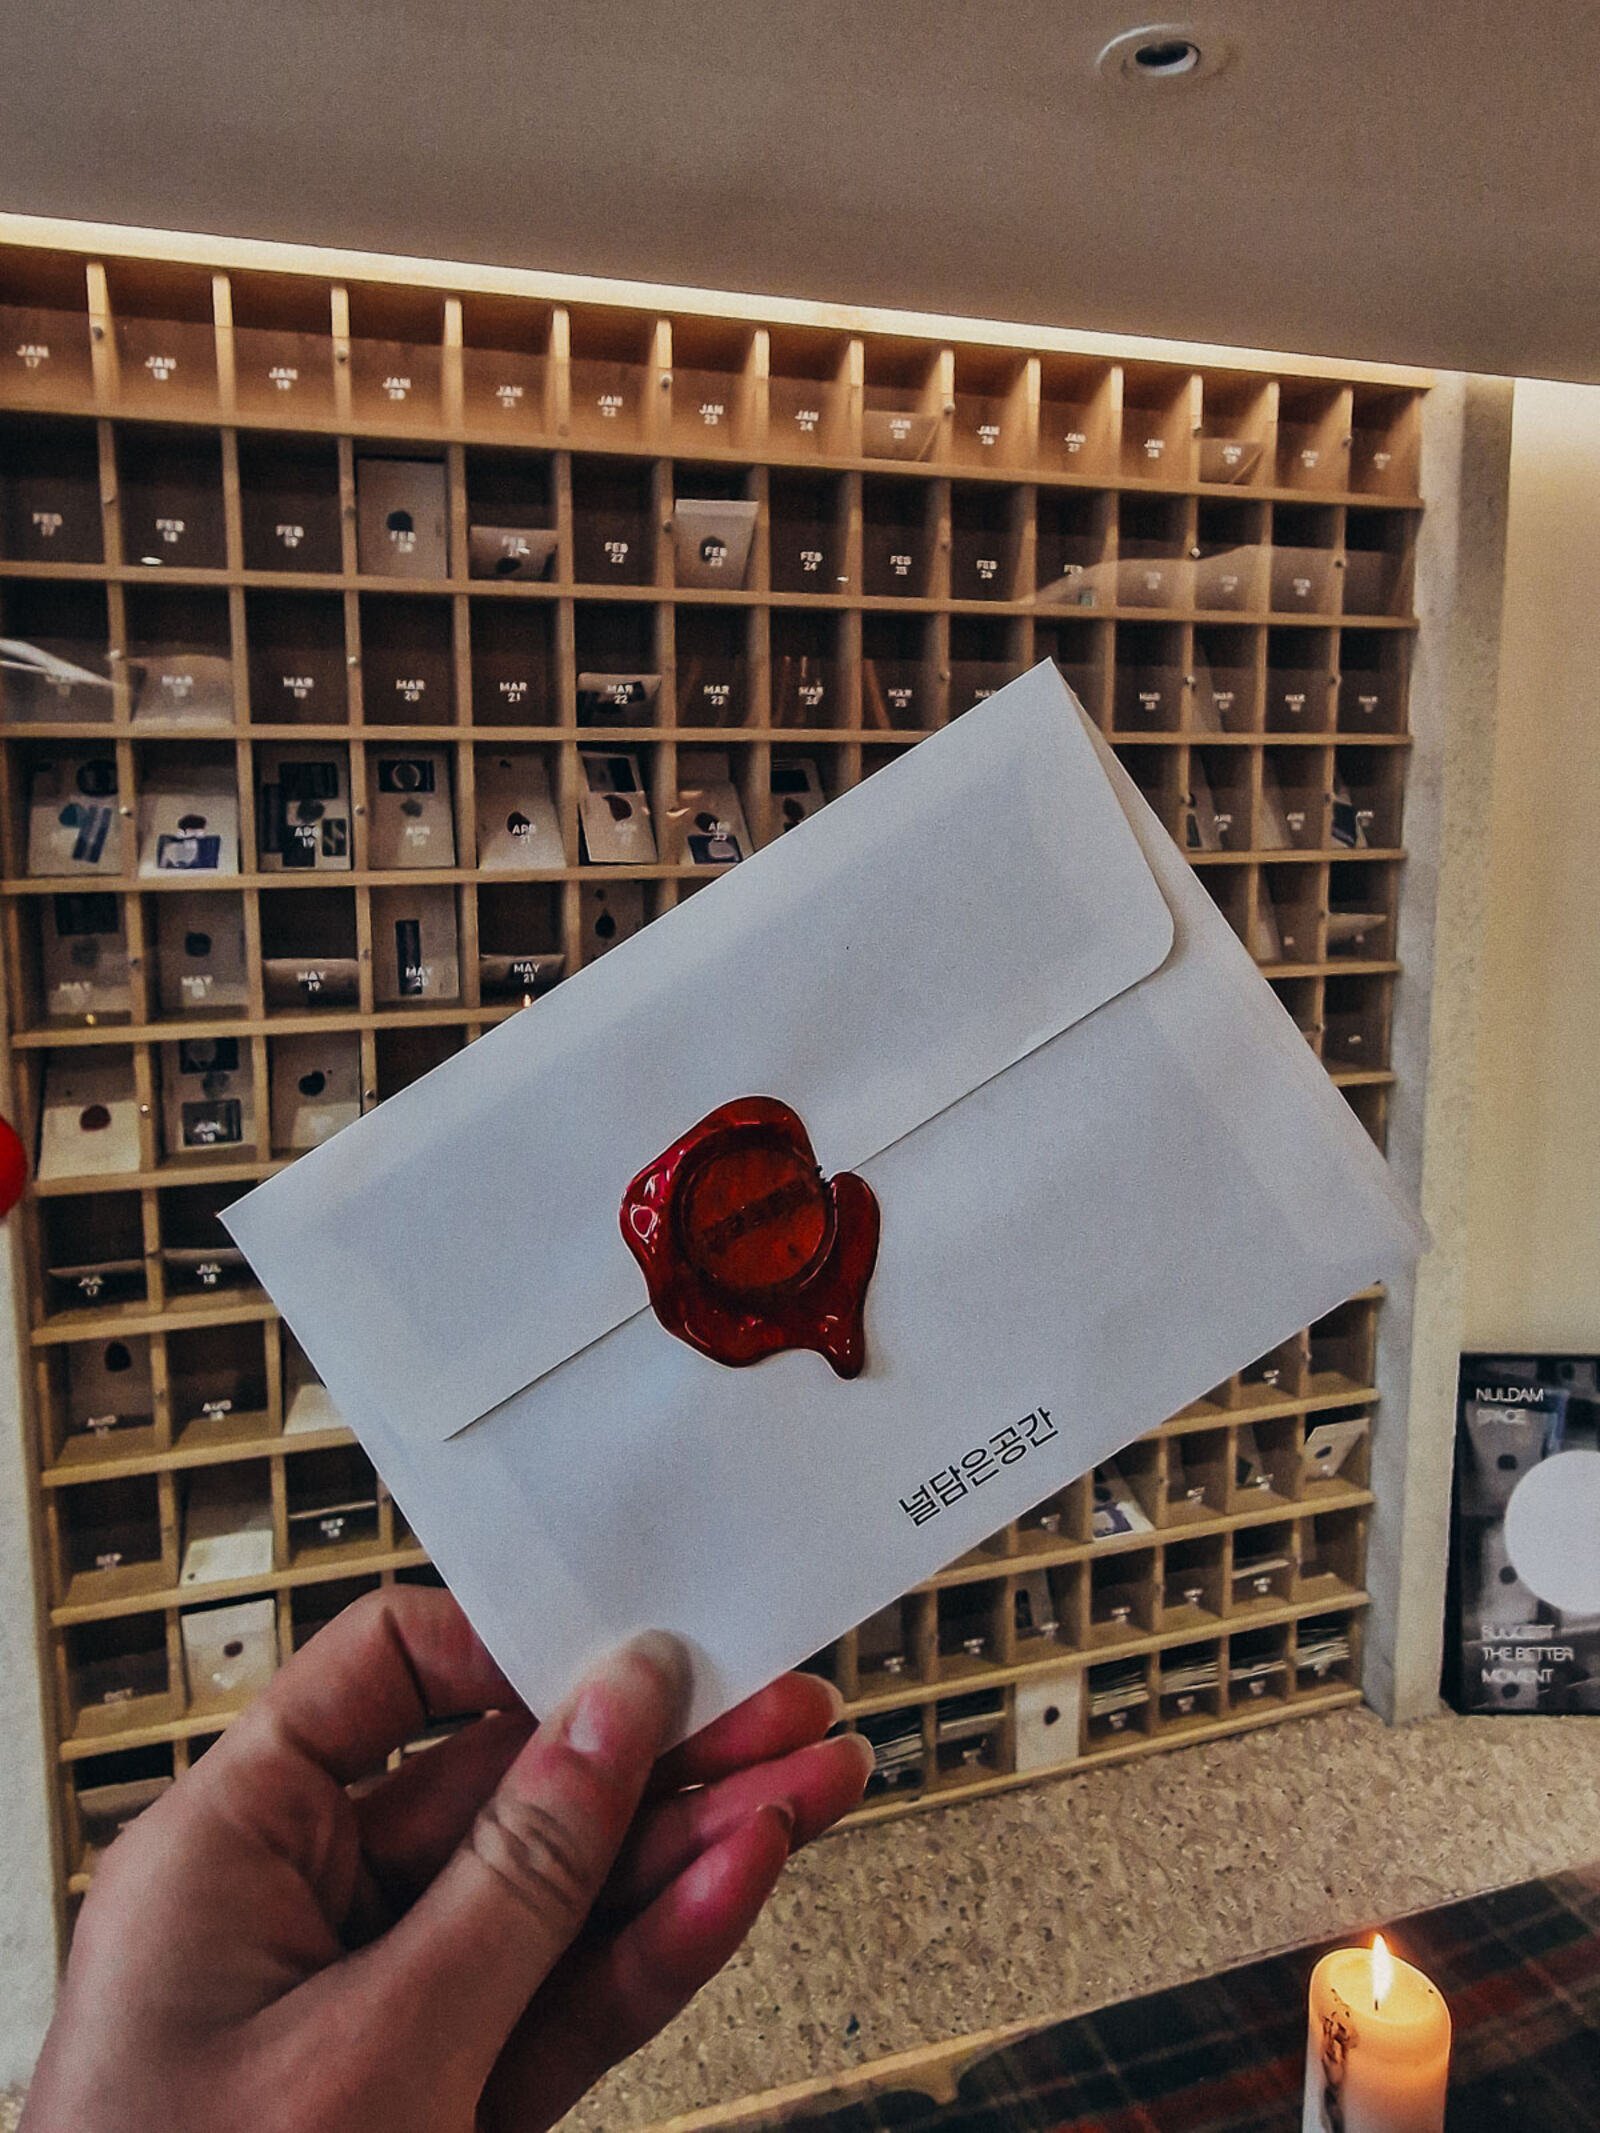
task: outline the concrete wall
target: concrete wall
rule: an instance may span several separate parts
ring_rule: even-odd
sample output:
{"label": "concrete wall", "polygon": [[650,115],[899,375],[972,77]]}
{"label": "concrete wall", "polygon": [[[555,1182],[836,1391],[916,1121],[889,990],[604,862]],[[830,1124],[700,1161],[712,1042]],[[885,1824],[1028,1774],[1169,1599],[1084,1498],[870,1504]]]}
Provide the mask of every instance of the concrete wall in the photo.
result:
{"label": "concrete wall", "polygon": [[1370,1702],[1394,1722],[1426,1716],[1438,1707],[1455,1396],[1465,1270],[1467,1148],[1473,1097],[1476,1017],[1513,397],[1510,381],[1441,376],[1426,405],[1424,439],[1425,514],[1418,552],[1416,606],[1421,623],[1411,685],[1412,756],[1407,783],[1403,880],[1392,1056],[1399,1078],[1391,1103],[1388,1151],[1392,1167],[1431,1225],[1434,1246],[1408,1279],[1394,1284],[1380,1321],[1368,1582],[1372,1598],[1362,1682]]}
{"label": "concrete wall", "polygon": [[1464,1347],[1600,1350],[1600,388],[1522,381],[1516,393],[1497,738],[1492,791],[1487,916],[1476,1040],[1477,1096],[1470,1165]]}

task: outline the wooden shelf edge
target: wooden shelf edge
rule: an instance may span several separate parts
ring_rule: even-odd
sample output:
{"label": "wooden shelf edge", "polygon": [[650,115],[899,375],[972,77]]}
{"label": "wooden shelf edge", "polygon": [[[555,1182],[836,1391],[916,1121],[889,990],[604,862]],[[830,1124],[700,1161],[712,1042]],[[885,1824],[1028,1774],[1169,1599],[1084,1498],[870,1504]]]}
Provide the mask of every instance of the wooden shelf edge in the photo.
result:
{"label": "wooden shelf edge", "polygon": [[[474,868],[448,868],[327,871],[283,874],[240,871],[236,874],[143,876],[136,875],[26,876],[0,878],[0,896],[45,897],[94,889],[117,893],[192,894],[242,891],[481,885],[484,876]],[[490,881],[511,884],[593,883],[627,881],[711,882],[721,877],[726,868],[665,864],[639,866],[589,864],[555,869],[491,870]],[[1403,847],[1332,847],[1188,852],[1183,856],[1195,867],[1363,862],[1397,863],[1408,857]],[[873,745],[875,737],[867,733],[841,737]],[[1138,745],[1124,735],[1119,737],[1120,745]],[[659,739],[678,738],[666,732]]]}
{"label": "wooden shelf edge", "polygon": [[141,1614],[177,1612],[285,1591],[298,1590],[340,1580],[379,1576],[386,1572],[428,1567],[428,1559],[419,1544],[403,1545],[388,1550],[368,1542],[364,1555],[328,1549],[326,1562],[313,1560],[251,1578],[218,1580],[188,1587],[166,1586],[105,1601],[56,1606],[49,1609],[49,1621],[54,1628],[69,1628]]}
{"label": "wooden shelf edge", "polygon": [[1090,1770],[1192,1745],[1199,1745],[1273,1724],[1360,1704],[1365,1700],[1359,1687],[1348,1686],[1298,1697],[1263,1711],[1233,1713],[1210,1723],[1191,1727],[1174,1736],[1146,1735],[1114,1748],[1083,1755],[1055,1769],[1004,1773],[965,1784],[942,1786],[905,1799],[875,1801],[843,1819],[828,1835],[842,1835],[903,1816],[1040,1783],[1083,1775]]}
{"label": "wooden shelf edge", "polygon": [[[283,1455],[355,1442],[352,1433],[343,1429],[287,1434],[280,1432],[225,1443],[155,1448],[125,1455],[81,1456],[40,1469],[40,1485],[50,1489],[69,1488],[96,1480],[126,1478],[221,1463]],[[1377,1406],[1377,1390],[1352,1384],[1346,1388],[1246,1408],[1219,1410],[1201,1417],[1174,1416],[1149,1433],[1150,1438],[1217,1430],[1242,1421],[1263,1422],[1358,1405]],[[997,1564],[1024,1562],[1028,1567],[1047,1567],[1042,1550],[980,1563],[958,1562],[936,1575],[948,1585],[979,1581]],[[1161,1539],[1179,1540],[1204,1533],[1205,1521],[1189,1521],[1155,1529]],[[1113,1541],[1060,1544],[1064,1547],[1086,1546],[1104,1553],[1151,1538],[1146,1534]],[[1274,1515],[1270,1506],[1263,1512],[1242,1511],[1215,1515],[1231,1522]],[[115,1432],[99,1442],[114,1447],[118,1440]],[[102,1330],[115,1334],[120,1329],[110,1325]]]}
{"label": "wooden shelf edge", "polygon": [[1351,1588],[1336,1594],[1283,1602],[1278,1606],[1218,1617],[1212,1623],[1159,1630],[1089,1648],[1055,1648],[1039,1657],[933,1684],[907,1682],[905,1689],[857,1699],[845,1706],[844,1719],[853,1720],[1022,1683],[1035,1676],[1071,1669],[1086,1669],[1254,1630],[1275,1628],[1325,1612],[1364,1611],[1371,1603],[1365,1589]]}
{"label": "wooden shelf edge", "polygon": [[[58,563],[0,556],[0,579],[224,591],[231,590],[443,600],[459,595],[548,606],[565,599],[584,604],[662,605],[797,612],[923,616],[955,615],[969,618],[1150,625],[1186,624],[1239,628],[1415,632],[1419,621],[1414,615],[1199,608],[1180,605],[1157,607],[1109,603],[1092,607],[1054,605],[1029,594],[1006,598],[966,598],[959,595],[891,595],[853,591],[825,594],[745,587],[709,588],[671,585],[658,581],[615,583],[573,580],[506,581],[466,578],[425,579],[355,573],[272,572],[216,567],[141,567],[136,564]],[[1176,489],[1163,488],[1155,493],[1171,497]]]}
{"label": "wooden shelf edge", "polygon": [[[1279,1523],[1293,1523],[1324,1512],[1366,1508],[1374,1501],[1371,1490],[1352,1486],[1335,1497],[1276,1499],[1258,1509],[1241,1509],[1176,1526],[1088,1541],[1070,1541],[1011,1556],[997,1556],[981,1564],[961,1563],[910,1589],[914,1593],[934,1593],[1089,1561],[1110,1560],[1122,1555],[1136,1555],[1159,1544],[1175,1544],[1216,1538],[1223,1533]],[[888,1696],[890,1706],[898,1700],[894,1695]]]}

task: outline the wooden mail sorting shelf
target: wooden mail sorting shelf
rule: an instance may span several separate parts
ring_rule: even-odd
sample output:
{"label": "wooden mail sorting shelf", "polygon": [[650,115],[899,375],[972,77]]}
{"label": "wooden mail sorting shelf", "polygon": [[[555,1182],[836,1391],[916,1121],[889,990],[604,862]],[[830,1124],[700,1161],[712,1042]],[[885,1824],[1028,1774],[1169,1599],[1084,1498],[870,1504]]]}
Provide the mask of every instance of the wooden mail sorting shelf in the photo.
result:
{"label": "wooden mail sorting shelf", "polygon": [[[545,992],[1045,657],[1055,661],[1377,1142],[1385,1137],[1400,904],[1423,385],[1416,375],[1242,359],[1215,367],[938,334],[933,321],[880,332],[625,303],[562,301],[532,276],[508,290],[304,269],[0,250],[0,906],[9,1111],[39,1163],[21,1225],[32,1355],[31,1428],[67,1890],[80,1892],[109,1837],[203,1750],[279,1664],[360,1591],[434,1573],[217,1220],[227,1202]],[[878,1759],[863,1819],[1341,1703],[1358,1696],[1377,1293],[1350,1302],[817,1657]],[[931,1517],[973,1474],[931,1476],[906,1515]]]}

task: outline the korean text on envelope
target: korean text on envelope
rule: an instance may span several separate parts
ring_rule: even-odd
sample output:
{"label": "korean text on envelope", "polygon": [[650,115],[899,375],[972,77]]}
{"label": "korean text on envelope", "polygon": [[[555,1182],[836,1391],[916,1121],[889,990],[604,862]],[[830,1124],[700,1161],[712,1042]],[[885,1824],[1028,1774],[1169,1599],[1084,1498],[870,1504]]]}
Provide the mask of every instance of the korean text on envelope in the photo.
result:
{"label": "korean text on envelope", "polygon": [[[602,1649],[648,1625],[678,1632],[696,1653],[696,1727],[1363,1287],[1404,1267],[1424,1240],[1371,1143],[1209,898],[1050,666],[1040,665],[251,1194],[224,1218],[480,1633],[533,1709],[547,1708]],[[881,1210],[881,1240],[865,1306],[866,1366],[848,1380],[806,1349],[732,1369],[673,1337],[653,1313],[618,1217],[629,1182],[715,1107],[749,1096],[778,1098],[802,1119],[824,1176],[857,1172]]]}

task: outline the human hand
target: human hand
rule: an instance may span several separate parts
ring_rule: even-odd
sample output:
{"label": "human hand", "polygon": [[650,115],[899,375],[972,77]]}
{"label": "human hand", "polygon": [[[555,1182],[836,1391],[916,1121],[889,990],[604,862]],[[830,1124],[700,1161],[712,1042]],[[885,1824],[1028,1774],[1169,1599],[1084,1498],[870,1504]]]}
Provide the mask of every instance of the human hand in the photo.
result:
{"label": "human hand", "polygon": [[[541,2133],[603,2073],[671,2020],[742,1942],[792,1851],[857,1804],[871,1763],[858,1736],[821,1740],[838,1707],[826,1683],[787,1675],[658,1761],[685,1696],[685,1660],[671,1638],[649,1636],[621,1649],[536,1727],[447,1593],[404,1585],[361,1599],[317,1634],[205,1755],[106,1852],[79,1920],[60,2000],[23,2116],[25,2133]],[[385,1775],[388,1754],[444,1715],[491,1712]]]}

